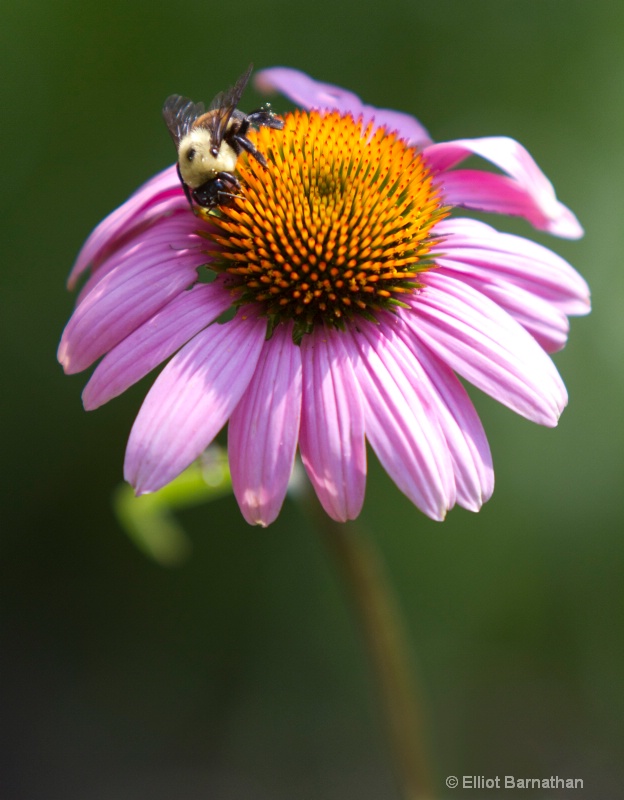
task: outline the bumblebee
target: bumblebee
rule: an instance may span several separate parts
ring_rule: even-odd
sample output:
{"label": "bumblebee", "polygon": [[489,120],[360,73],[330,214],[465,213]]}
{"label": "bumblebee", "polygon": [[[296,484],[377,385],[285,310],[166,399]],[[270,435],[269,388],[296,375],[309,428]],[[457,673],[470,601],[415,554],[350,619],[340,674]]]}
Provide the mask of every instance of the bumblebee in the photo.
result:
{"label": "bumblebee", "polygon": [[263,167],[267,166],[266,159],[246,136],[251,126],[266,126],[282,130],[284,123],[270,109],[268,105],[249,114],[242,113],[237,107],[253,68],[252,64],[228,91],[217,93],[206,111],[203,103],[194,103],[184,96],[172,95],[166,100],[163,107],[163,117],[177,149],[178,155],[177,171],[187,198],[192,208],[194,203],[209,210],[230,203],[240,189],[240,182],[234,173],[239,155],[244,150],[256,159]]}

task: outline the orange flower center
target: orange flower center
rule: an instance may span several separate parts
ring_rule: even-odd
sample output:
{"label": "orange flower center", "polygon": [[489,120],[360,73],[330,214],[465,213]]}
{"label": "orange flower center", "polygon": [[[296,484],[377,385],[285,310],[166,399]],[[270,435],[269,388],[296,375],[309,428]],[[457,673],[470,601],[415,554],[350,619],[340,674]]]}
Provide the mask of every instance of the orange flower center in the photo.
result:
{"label": "orange flower center", "polygon": [[294,320],[296,341],[320,322],[342,328],[346,321],[359,314],[373,320],[377,311],[403,305],[401,298],[419,287],[418,273],[434,266],[430,251],[437,241],[431,234],[436,223],[449,213],[421,155],[396,135],[337,113],[298,112],[286,115],[283,131],[263,126],[249,137],[268,162],[267,170],[246,153],[240,156],[237,168],[242,187],[240,195],[216,214],[201,213],[211,224],[212,233],[203,233],[219,246],[217,258],[209,267],[231,275],[241,303],[260,303],[272,327],[284,320]]}

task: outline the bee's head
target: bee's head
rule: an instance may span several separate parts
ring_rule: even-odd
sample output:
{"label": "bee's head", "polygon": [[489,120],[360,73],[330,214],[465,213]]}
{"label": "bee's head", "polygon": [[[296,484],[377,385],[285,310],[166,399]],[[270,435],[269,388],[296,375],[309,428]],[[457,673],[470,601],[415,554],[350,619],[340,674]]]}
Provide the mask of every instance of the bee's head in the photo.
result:
{"label": "bee's head", "polygon": [[210,132],[204,128],[198,127],[185,136],[180,143],[178,150],[178,156],[180,172],[183,180],[192,189],[198,188],[221,172],[233,173],[236,167],[237,154],[225,140],[217,144],[213,140]]}
{"label": "bee's head", "polygon": [[178,156],[180,172],[185,183],[192,188],[197,188],[213,177],[223,169],[220,165],[220,152],[223,146],[219,147],[213,143],[210,132],[202,128],[197,128],[185,136],[180,143],[178,150]]}

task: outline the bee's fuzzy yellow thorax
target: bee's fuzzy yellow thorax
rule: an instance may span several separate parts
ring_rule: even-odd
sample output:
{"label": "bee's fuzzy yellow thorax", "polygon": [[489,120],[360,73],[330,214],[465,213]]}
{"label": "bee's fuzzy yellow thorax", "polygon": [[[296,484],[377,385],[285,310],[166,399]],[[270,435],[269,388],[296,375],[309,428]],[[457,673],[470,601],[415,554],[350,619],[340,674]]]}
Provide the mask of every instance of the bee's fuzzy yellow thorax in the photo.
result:
{"label": "bee's fuzzy yellow thorax", "polygon": [[197,128],[184,137],[179,146],[179,165],[182,178],[187,185],[193,189],[200,187],[207,181],[215,177],[216,173],[223,172],[233,173],[236,167],[237,155],[231,146],[225,141],[221,142],[216,158],[211,152],[213,145],[211,134],[205,129]]}

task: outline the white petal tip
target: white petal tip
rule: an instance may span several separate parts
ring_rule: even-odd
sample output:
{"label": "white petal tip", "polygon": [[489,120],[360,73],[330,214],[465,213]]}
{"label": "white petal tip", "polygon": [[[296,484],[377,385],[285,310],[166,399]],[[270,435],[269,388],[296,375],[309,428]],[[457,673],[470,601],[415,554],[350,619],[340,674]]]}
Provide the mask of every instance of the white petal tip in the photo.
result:
{"label": "white petal tip", "polygon": [[581,239],[584,235],[584,230],[574,215],[567,209],[565,209],[566,213],[551,221],[545,228],[547,232],[553,235],[572,240]]}
{"label": "white petal tip", "polygon": [[251,526],[263,528],[267,528],[269,524],[273,521],[273,519],[269,520],[260,517],[254,516],[249,515],[242,511],[245,521]]}

